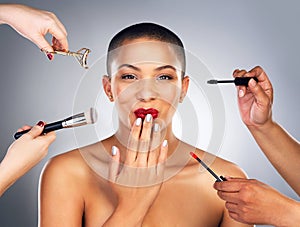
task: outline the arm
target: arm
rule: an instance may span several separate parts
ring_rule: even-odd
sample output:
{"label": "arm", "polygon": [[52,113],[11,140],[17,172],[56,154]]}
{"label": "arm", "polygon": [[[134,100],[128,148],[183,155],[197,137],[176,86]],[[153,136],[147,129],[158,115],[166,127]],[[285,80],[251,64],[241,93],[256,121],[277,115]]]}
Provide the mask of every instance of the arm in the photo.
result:
{"label": "arm", "polygon": [[[67,32],[64,26],[53,13],[29,7],[24,5],[16,4],[0,4],[0,24],[8,24],[21,35],[35,43],[39,48],[52,53],[53,49],[58,50],[68,50]],[[45,36],[48,33],[52,34],[53,37],[52,42],[52,46],[46,41]],[[51,60],[54,56],[52,55],[47,57]]]}
{"label": "arm", "polygon": [[241,87],[238,88],[238,102],[241,115],[243,121],[264,153],[272,164],[282,176],[299,195],[300,193],[299,175],[300,171],[300,143],[294,139],[282,128],[276,123],[272,119],[273,88],[266,74],[261,67],[256,67],[249,72],[237,70],[233,73],[234,77],[250,76],[254,76],[258,78],[258,84],[253,80],[249,81],[248,89]]}
{"label": "arm", "polygon": [[295,224],[300,222],[300,203],[289,198],[281,194],[274,189],[256,180],[249,180],[238,178],[227,178],[227,181],[221,182],[215,182],[214,187],[217,191],[220,198],[226,201],[226,207],[228,210],[230,217],[242,223],[257,224],[265,224],[277,226],[294,226]]}
{"label": "arm", "polygon": [[[27,172],[41,160],[47,155],[49,145],[55,140],[55,132],[48,133],[48,134],[43,136],[39,136],[43,130],[44,122],[40,122],[35,126],[27,133],[17,140],[10,146],[6,155],[0,165],[0,196],[4,193],[6,189],[10,187],[13,183]],[[31,127],[24,127],[24,130]]]}

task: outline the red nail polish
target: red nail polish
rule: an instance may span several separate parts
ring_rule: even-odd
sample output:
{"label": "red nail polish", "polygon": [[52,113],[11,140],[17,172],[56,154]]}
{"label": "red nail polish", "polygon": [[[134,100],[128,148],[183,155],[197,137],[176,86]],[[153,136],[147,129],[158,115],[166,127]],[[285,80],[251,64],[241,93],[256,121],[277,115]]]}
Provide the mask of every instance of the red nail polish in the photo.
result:
{"label": "red nail polish", "polygon": [[37,124],[38,126],[42,127],[46,124],[42,121],[39,121]]}
{"label": "red nail polish", "polygon": [[48,59],[51,60],[52,60],[53,57],[52,54],[48,53],[50,54],[47,54]]}

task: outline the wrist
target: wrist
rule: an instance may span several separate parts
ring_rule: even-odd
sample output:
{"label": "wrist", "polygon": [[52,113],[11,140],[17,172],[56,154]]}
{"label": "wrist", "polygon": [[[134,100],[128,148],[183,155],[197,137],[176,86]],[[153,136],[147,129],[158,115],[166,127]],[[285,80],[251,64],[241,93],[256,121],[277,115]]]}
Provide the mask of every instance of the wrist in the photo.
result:
{"label": "wrist", "polygon": [[283,227],[288,227],[297,225],[297,223],[300,223],[300,203],[297,201],[288,198],[288,201],[287,201],[285,206],[282,206],[281,215],[280,213],[277,217],[276,223],[273,223],[274,226]]}
{"label": "wrist", "polygon": [[[0,4],[0,24],[8,24],[8,25],[12,26],[11,23],[14,19],[16,15],[16,12],[19,11],[20,8],[24,7],[23,5],[19,4]],[[20,14],[23,12],[17,12]]]}
{"label": "wrist", "polygon": [[0,196],[2,195],[11,184],[13,184],[13,181],[10,180],[10,177],[7,176],[5,169],[2,162],[1,164],[0,162]]}
{"label": "wrist", "polygon": [[276,126],[276,123],[271,119],[268,120],[264,123],[263,124],[247,125],[247,127],[252,134],[255,133],[260,133],[264,134],[268,133],[273,130]]}

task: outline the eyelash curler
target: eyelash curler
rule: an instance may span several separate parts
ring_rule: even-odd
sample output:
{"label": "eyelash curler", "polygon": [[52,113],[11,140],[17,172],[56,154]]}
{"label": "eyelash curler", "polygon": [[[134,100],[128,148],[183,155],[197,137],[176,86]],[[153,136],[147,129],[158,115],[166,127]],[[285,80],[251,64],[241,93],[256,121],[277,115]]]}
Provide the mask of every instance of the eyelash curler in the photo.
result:
{"label": "eyelash curler", "polygon": [[66,56],[71,56],[75,57],[80,64],[83,68],[88,69],[87,63],[87,59],[88,55],[91,51],[90,49],[86,48],[82,48],[75,52],[69,51],[60,51],[56,50],[52,52],[49,52],[42,49],[42,51],[46,53],[47,54],[56,54]]}

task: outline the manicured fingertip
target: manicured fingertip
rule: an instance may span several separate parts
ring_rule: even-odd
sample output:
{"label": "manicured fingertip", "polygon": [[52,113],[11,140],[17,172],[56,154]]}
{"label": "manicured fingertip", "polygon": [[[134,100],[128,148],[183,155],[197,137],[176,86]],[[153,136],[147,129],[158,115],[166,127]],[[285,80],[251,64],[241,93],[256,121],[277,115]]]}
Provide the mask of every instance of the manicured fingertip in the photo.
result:
{"label": "manicured fingertip", "polygon": [[241,87],[238,92],[238,95],[241,99],[243,96],[244,98],[245,92]]}
{"label": "manicured fingertip", "polygon": [[248,85],[250,88],[254,88],[255,87],[257,83],[254,79],[250,79],[250,82],[249,80]]}
{"label": "manicured fingertip", "polygon": [[45,126],[45,122],[41,121],[40,120],[37,124],[38,126],[43,127]]}
{"label": "manicured fingertip", "polygon": [[111,152],[112,156],[116,156],[117,154],[118,149],[117,148],[116,146],[112,146],[112,148]]}
{"label": "manicured fingertip", "polygon": [[142,119],[141,118],[137,118],[135,124],[136,126],[140,126],[142,121]]}
{"label": "manicured fingertip", "polygon": [[167,147],[168,145],[168,141],[166,140],[164,140],[162,144],[163,147]]}
{"label": "manicured fingertip", "polygon": [[47,56],[50,61],[53,59],[53,55],[49,53],[48,52]]}

